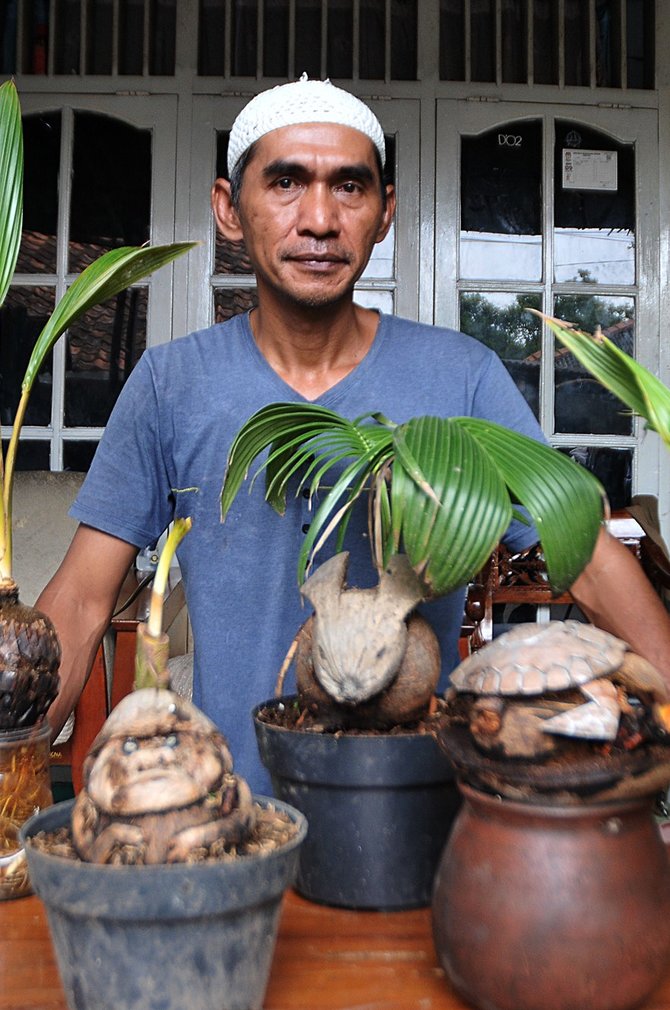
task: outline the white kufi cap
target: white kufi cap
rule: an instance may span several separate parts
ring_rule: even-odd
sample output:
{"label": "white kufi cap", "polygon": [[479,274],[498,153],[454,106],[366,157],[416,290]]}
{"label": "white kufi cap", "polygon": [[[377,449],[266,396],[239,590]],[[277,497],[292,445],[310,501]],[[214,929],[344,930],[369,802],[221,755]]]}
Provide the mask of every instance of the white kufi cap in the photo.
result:
{"label": "white kufi cap", "polygon": [[229,175],[246,149],[267,133],[285,126],[307,123],[332,123],[345,126],[358,130],[369,137],[379,153],[382,167],[385,163],[385,144],[383,130],[376,116],[359,98],[335,86],[330,81],[309,80],[304,73],[299,81],[273,87],[259,94],[249,101],[236,118],[230,134],[227,158]]}

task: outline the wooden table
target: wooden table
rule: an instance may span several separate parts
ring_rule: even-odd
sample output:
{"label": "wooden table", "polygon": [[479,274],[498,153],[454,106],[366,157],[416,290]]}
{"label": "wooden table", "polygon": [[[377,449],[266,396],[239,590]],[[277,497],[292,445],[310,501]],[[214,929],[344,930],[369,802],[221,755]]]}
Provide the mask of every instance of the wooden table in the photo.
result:
{"label": "wooden table", "polygon": [[[387,913],[346,911],[315,905],[289,892],[285,899],[278,940],[264,1010],[467,1010],[467,1005],[455,995],[438,964],[432,942],[430,909]],[[43,908],[37,897],[0,902],[0,1010],[67,1010],[58,975]],[[661,987],[641,1010],[670,1010],[670,969]]]}

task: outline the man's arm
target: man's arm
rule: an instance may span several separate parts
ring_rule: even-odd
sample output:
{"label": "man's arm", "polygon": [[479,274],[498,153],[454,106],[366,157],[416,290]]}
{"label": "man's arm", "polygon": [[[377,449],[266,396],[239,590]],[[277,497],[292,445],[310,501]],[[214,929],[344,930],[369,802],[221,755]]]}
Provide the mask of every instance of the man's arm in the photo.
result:
{"label": "man's arm", "polygon": [[88,677],[100,641],[108,626],[124,578],[137,552],[136,546],[81,524],[61,565],[38,599],[35,606],[51,618],[58,634],[62,650],[60,692],[48,711],[48,718],[55,738],[70,713],[74,709]]}
{"label": "man's arm", "polygon": [[599,537],[591,560],[570,590],[580,608],[592,623],[626,641],[634,652],[644,657],[656,667],[670,683],[670,616],[632,553],[615,538],[603,530]]}

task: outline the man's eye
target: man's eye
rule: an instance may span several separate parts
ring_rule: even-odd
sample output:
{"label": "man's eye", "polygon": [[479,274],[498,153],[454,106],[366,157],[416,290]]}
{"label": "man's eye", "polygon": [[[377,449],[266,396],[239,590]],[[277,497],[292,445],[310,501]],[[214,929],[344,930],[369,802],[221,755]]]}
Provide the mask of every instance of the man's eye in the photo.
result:
{"label": "man's eye", "polygon": [[129,754],[135,752],[138,748],[138,743],[135,738],[129,737],[123,742],[122,749],[124,753]]}
{"label": "man's eye", "polygon": [[357,183],[351,182],[346,182],[340,187],[345,193],[350,194],[358,193],[360,191],[360,187]]}
{"label": "man's eye", "polygon": [[293,180],[289,177],[283,177],[277,180],[277,185],[280,189],[287,190],[291,188],[293,184]]}

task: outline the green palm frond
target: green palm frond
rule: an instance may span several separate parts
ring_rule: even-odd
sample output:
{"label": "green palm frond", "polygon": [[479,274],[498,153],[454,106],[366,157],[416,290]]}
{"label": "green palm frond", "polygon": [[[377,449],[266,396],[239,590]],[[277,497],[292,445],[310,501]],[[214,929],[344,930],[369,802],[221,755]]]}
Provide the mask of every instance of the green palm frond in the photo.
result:
{"label": "green palm frond", "polygon": [[23,183],[23,144],[21,114],[17,92],[13,82],[8,80],[0,86],[0,306],[4,302],[15,268],[20,245],[22,230]]}
{"label": "green palm frond", "polygon": [[670,389],[645,367],[621,349],[607,337],[601,334],[593,336],[577,329],[570,324],[535,311],[542,318],[556,336],[592,375],[634,412],[645,419],[650,427],[658,433],[666,445],[670,449]]}
{"label": "green palm frond", "polygon": [[237,434],[230,452],[221,498],[223,520],[256,458],[268,450],[256,474],[266,471],[266,499],[283,514],[289,480],[295,478],[298,493],[304,487],[324,493],[298,558],[299,580],[324,542],[337,527],[339,550],[354,501],[368,493],[375,518],[372,531],[373,563],[384,564],[392,551],[404,550],[425,585],[426,595],[441,596],[471,579],[497,544],[512,518],[514,502],[523,503],[535,522],[543,544],[550,579],[558,591],[569,587],[589,560],[599,531],[604,497],[600,484],[590,473],[555,450],[522,435],[481,419],[420,417],[399,426],[375,413],[351,421],[318,405],[281,403],[267,406],[252,416]]}

